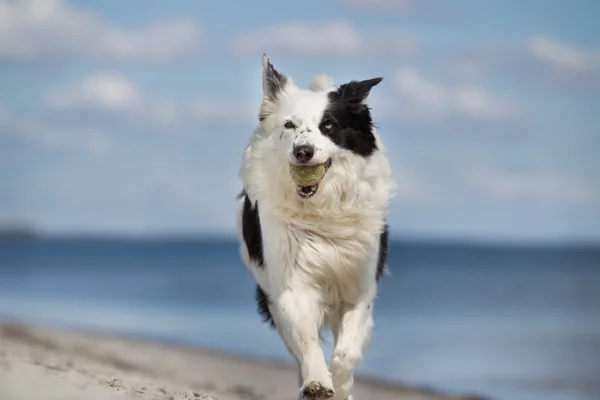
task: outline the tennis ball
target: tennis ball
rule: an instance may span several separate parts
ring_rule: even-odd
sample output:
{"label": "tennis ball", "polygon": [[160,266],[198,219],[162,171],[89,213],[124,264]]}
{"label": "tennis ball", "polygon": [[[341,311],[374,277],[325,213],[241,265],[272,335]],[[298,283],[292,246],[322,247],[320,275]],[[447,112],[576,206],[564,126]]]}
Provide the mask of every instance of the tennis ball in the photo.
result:
{"label": "tennis ball", "polygon": [[291,176],[293,180],[298,186],[303,187],[312,186],[317,184],[321,181],[325,174],[325,168],[324,164],[314,165],[310,166],[302,165],[296,165],[290,164],[289,168]]}

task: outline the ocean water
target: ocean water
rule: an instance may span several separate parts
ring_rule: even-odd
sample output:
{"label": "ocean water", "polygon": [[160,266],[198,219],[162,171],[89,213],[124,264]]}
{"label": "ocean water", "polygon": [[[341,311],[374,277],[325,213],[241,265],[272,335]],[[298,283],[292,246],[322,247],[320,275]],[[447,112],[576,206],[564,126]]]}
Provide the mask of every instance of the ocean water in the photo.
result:
{"label": "ocean water", "polygon": [[[397,242],[391,245],[388,267],[391,273],[381,283],[375,310],[375,330],[372,344],[358,370],[361,375],[452,392],[486,395],[493,399],[514,400],[600,400],[600,248],[475,246],[454,244]],[[0,242],[0,319],[25,321],[61,326],[145,336],[250,356],[292,362],[278,336],[260,320],[254,300],[254,281],[239,259],[237,242],[231,241],[56,240],[17,240]]]}

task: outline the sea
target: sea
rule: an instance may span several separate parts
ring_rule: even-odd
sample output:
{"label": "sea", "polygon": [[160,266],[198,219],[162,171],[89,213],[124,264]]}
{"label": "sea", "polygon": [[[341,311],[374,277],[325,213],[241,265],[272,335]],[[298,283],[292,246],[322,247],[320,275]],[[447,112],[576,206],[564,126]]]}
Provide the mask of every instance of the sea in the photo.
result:
{"label": "sea", "polygon": [[[391,243],[387,276],[382,280],[375,306],[375,328],[372,343],[357,371],[361,376],[459,394],[479,395],[498,400],[600,400],[600,246],[542,246],[475,244],[417,241],[397,241]],[[254,298],[255,284],[250,274],[240,262],[237,241],[201,239],[104,239],[94,238],[28,239],[0,240],[0,320],[28,322],[56,327],[131,335],[292,364],[292,360],[278,336],[258,315]],[[326,355],[331,355],[331,337],[325,336]]]}

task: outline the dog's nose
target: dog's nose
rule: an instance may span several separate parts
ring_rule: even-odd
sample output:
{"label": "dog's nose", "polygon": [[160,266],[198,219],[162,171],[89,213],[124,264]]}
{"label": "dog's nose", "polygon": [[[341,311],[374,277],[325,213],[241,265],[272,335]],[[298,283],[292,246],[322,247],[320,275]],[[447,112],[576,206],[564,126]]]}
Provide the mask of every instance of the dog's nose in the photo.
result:
{"label": "dog's nose", "polygon": [[315,150],[313,146],[309,145],[297,145],[299,146],[294,146],[293,150],[293,154],[296,159],[301,163],[305,163],[311,160],[314,155]]}

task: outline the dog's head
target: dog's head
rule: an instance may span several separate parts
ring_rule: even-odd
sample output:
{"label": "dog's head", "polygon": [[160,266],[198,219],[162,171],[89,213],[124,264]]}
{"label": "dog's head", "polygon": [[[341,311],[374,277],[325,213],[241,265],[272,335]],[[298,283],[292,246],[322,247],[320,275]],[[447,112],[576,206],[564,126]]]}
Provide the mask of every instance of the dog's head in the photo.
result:
{"label": "dog's head", "polygon": [[[367,158],[377,150],[377,141],[374,135],[371,115],[366,100],[372,88],[384,78],[376,78],[360,81],[353,81],[336,87],[327,77],[317,77],[309,90],[298,88],[291,78],[277,71],[266,54],[262,58],[263,70],[263,101],[260,108],[259,117],[262,132],[273,141],[273,156],[278,158],[282,165],[313,165],[324,164],[326,171],[341,156],[349,156]],[[306,199],[316,194],[319,184],[308,187],[297,187],[297,195]]]}

